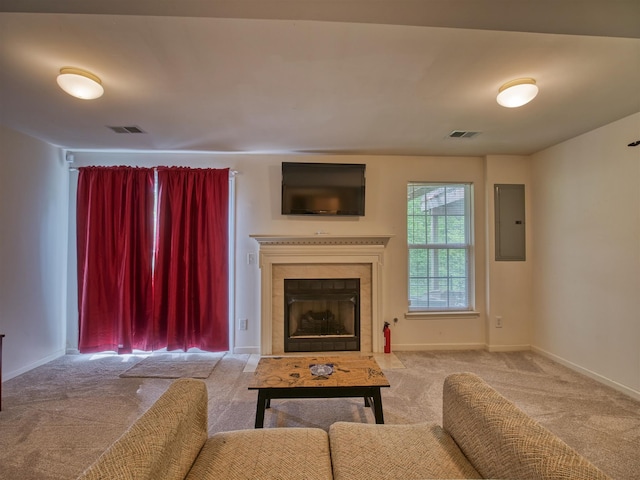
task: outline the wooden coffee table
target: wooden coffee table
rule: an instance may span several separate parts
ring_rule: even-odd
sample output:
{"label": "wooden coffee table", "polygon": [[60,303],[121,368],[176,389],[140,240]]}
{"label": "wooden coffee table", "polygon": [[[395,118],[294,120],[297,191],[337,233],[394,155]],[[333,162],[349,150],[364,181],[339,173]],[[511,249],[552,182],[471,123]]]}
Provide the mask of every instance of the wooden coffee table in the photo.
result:
{"label": "wooden coffee table", "polygon": [[265,409],[270,407],[271,399],[296,398],[315,398],[360,397],[364,398],[365,406],[373,408],[376,424],[383,424],[384,422],[380,388],[391,386],[373,356],[310,356],[308,357],[266,357],[260,359],[248,389],[258,391],[255,428],[263,428]]}

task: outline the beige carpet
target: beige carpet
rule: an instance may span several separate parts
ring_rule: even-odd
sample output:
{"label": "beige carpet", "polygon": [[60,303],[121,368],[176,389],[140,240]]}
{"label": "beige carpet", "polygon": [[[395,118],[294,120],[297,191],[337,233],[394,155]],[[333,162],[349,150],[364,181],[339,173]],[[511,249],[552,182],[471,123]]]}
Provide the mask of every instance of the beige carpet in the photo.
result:
{"label": "beige carpet", "polygon": [[218,362],[224,355],[224,353],[163,353],[161,354],[153,354],[143,359],[122,373],[119,377],[126,378],[136,377],[141,378],[167,378],[171,379],[184,378],[195,378],[204,379],[208,378]]}
{"label": "beige carpet", "polygon": [[[442,382],[449,373],[464,371],[474,372],[612,477],[623,480],[640,479],[640,402],[574,372],[546,358],[530,352],[496,353],[471,351],[467,352],[397,352],[397,357],[405,368],[393,363],[382,367],[392,386],[382,390],[385,423],[400,424],[428,421],[442,423]],[[120,378],[122,373],[140,360],[141,356],[76,355],[63,357],[3,383],[3,409],[0,413],[0,478],[29,480],[74,479],[160,396],[173,380],[161,378]],[[251,377],[249,355],[225,354],[205,381],[209,394],[209,433],[254,427],[257,392],[246,389]],[[374,423],[373,415],[360,399],[305,399],[301,400],[274,400],[265,417],[265,428],[288,426],[312,426],[326,429],[337,420]]]}

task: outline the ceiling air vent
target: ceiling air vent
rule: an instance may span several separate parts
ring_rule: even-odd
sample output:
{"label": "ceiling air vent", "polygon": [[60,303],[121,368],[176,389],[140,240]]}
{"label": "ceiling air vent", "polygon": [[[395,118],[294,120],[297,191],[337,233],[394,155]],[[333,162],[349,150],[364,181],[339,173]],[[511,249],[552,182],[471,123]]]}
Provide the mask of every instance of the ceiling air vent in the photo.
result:
{"label": "ceiling air vent", "polygon": [[474,131],[464,131],[454,130],[447,136],[450,138],[471,138],[479,134],[480,134],[480,132]]}
{"label": "ceiling air vent", "polygon": [[136,126],[109,126],[107,127],[116,133],[125,133],[132,134],[147,133],[143,131],[143,130]]}

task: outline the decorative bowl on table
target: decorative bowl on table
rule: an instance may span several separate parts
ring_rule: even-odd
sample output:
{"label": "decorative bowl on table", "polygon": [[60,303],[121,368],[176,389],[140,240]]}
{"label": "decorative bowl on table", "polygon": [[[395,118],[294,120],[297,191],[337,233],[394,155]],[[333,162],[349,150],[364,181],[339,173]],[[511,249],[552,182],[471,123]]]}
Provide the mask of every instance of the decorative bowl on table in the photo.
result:
{"label": "decorative bowl on table", "polygon": [[330,376],[333,372],[333,364],[311,364],[310,367],[311,374],[314,376]]}

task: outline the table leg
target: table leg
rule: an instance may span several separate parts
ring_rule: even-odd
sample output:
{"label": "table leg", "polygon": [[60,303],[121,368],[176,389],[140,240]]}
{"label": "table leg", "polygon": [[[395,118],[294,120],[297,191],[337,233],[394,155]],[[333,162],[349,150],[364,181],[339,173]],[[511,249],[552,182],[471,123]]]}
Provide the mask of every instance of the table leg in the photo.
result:
{"label": "table leg", "polygon": [[270,400],[267,396],[266,392],[263,390],[258,390],[258,398],[257,402],[256,413],[255,428],[263,428],[264,420],[265,410]]}
{"label": "table leg", "polygon": [[379,388],[375,388],[373,392],[373,403],[374,413],[376,424],[384,424],[384,420],[380,390]]}

